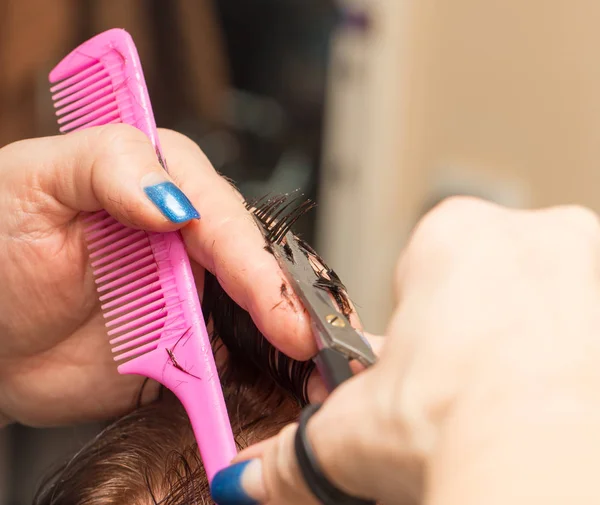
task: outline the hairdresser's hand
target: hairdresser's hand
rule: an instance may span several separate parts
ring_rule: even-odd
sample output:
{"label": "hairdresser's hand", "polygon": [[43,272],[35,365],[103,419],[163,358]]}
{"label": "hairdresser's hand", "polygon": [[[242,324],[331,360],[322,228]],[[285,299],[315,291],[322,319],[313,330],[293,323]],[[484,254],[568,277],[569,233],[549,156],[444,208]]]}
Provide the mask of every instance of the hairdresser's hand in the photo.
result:
{"label": "hairdresser's hand", "polygon": [[[473,199],[451,199],[434,210],[420,223],[399,263],[395,282],[400,302],[390,325],[379,363],[337,389],[308,424],[308,436],[325,471],[333,483],[349,493],[391,504],[467,505],[600,503],[597,471],[600,465],[600,229],[596,215],[582,208],[567,207],[528,212],[508,210]],[[217,474],[212,488],[219,505],[246,503],[247,494],[262,504],[314,504],[302,480],[293,451],[294,426],[288,426],[277,437],[250,448],[236,459],[245,462]]]}
{"label": "hairdresser's hand", "polygon": [[[175,132],[161,131],[161,138],[170,176],[160,166],[152,146],[140,131],[123,125],[111,125],[58,137],[27,140],[0,148],[0,421],[18,421],[33,425],[54,424],[109,417],[134,406],[141,383],[140,377],[118,375],[111,355],[84,244],[80,211],[93,211],[104,208],[125,225],[161,232],[181,228],[192,260],[214,273],[232,298],[251,312],[258,326],[283,351],[298,358],[307,358],[314,351],[305,314],[289,304],[280,304],[282,276],[275,259],[264,250],[264,240],[237,191],[215,171],[195,143]],[[179,188],[170,186],[170,206],[152,202],[144,190],[152,186],[157,197],[156,185],[173,181]],[[144,398],[152,398],[157,392],[156,384],[146,388]],[[198,288],[203,287],[203,268],[196,268]],[[202,216],[198,221],[196,207]]]}

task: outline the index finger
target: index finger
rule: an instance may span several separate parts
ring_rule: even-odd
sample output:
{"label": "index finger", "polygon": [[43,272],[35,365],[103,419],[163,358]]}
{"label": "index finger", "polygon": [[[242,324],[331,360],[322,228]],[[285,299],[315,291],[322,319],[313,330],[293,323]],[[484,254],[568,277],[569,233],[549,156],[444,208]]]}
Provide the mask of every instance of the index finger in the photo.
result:
{"label": "index finger", "polygon": [[160,130],[161,141],[170,174],[200,212],[201,219],[185,227],[182,232],[190,257],[214,274],[224,289],[235,302],[250,313],[259,330],[282,352],[295,359],[304,360],[316,354],[316,344],[312,335],[309,318],[299,301],[294,296],[274,256],[265,250],[265,239],[244,203],[243,197],[222,177],[218,174],[197,145],[185,136],[169,130]]}

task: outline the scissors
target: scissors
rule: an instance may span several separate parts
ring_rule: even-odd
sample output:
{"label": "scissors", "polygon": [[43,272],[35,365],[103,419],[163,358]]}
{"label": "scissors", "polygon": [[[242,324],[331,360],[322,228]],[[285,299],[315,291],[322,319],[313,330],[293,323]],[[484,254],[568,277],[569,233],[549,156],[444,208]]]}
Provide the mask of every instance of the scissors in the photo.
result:
{"label": "scissors", "polygon": [[306,252],[302,250],[292,232],[288,231],[281,240],[273,245],[273,252],[293,289],[308,312],[311,319],[314,334],[319,351],[313,359],[329,393],[353,375],[350,365],[350,360],[356,360],[367,368],[376,362],[376,357],[371,347],[361,333],[352,327],[347,317],[341,313],[329,294],[317,285],[319,277]]}
{"label": "scissors", "polygon": [[[312,264],[307,253],[301,247],[290,230],[284,236],[284,240],[279,240],[272,245],[272,250],[294,291],[308,312],[319,351],[313,359],[328,391],[331,392],[342,383],[353,376],[349,361],[356,359],[367,368],[376,362],[376,357],[370,345],[360,333],[352,327],[347,317],[341,313],[328,292],[318,286],[319,276]],[[306,434],[306,426],[311,416],[320,408],[320,403],[305,407],[300,417],[294,444],[297,460],[305,482],[316,498],[326,505],[340,504],[349,505],[375,505],[374,501],[350,496],[332,484],[324,474]]]}

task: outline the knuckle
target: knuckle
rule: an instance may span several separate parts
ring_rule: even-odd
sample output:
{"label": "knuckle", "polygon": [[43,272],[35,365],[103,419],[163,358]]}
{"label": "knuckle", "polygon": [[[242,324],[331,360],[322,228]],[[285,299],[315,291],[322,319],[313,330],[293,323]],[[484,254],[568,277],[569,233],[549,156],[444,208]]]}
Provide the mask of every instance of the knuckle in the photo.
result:
{"label": "knuckle", "polygon": [[501,240],[505,236],[506,220],[502,218],[510,212],[494,203],[471,196],[453,196],[444,200],[425,215],[416,226],[395,268],[396,297],[402,296],[402,291],[409,279],[416,278],[424,274],[429,278],[434,274],[441,276],[445,275],[459,262],[464,261],[476,251],[482,252]]}
{"label": "knuckle", "polygon": [[441,252],[452,250],[473,236],[474,229],[482,219],[483,212],[489,209],[491,204],[473,197],[459,196],[454,196],[444,200],[425,215],[417,226],[414,233],[409,246],[412,249],[434,249]]}
{"label": "knuckle", "polygon": [[125,124],[112,124],[98,127],[97,132],[97,140],[102,149],[108,152],[120,154],[129,151],[133,148],[139,148],[140,143],[150,144],[148,139],[142,131],[132,126]]}
{"label": "knuckle", "polygon": [[161,140],[165,140],[169,142],[176,142],[181,144],[187,147],[192,149],[196,149],[201,152],[201,150],[197,143],[192,140],[191,138],[184,134],[171,129],[163,128],[159,128],[158,130]]}
{"label": "knuckle", "polygon": [[189,137],[182,133],[169,129],[160,128],[158,129],[161,142],[166,146],[167,150],[173,150],[171,151],[181,150],[190,152],[199,157],[205,162],[210,164],[205,154],[197,143]]}
{"label": "knuckle", "polygon": [[154,153],[151,143],[143,132],[132,126],[124,124],[114,124],[98,127],[93,142],[93,148],[96,155],[96,164],[101,166],[106,170],[114,170],[123,165],[131,163],[131,159],[135,158],[139,164],[140,160],[149,165],[153,165],[157,164],[157,159]]}
{"label": "knuckle", "polygon": [[[159,135],[162,146],[169,165],[174,170],[170,171],[172,176],[177,182],[179,173],[184,167],[197,170],[206,175],[215,175],[217,172],[204,152],[198,144],[192,139],[181,133],[167,129],[159,129]],[[179,181],[183,184],[186,181]]]}
{"label": "knuckle", "polygon": [[424,221],[428,221],[432,224],[442,224],[446,226],[457,221],[461,222],[472,219],[483,211],[488,210],[494,205],[489,202],[472,196],[457,195],[449,197],[443,200],[436,206],[424,217]]}
{"label": "knuckle", "polygon": [[589,233],[596,235],[600,234],[600,222],[597,214],[591,209],[581,205],[568,205],[558,209],[563,219],[569,224]]}
{"label": "knuckle", "polygon": [[559,250],[569,254],[576,255],[585,254],[589,257],[596,257],[596,252],[600,246],[600,221],[598,216],[593,210],[581,205],[563,205],[542,209],[534,212],[537,217],[536,226],[536,233],[552,243],[554,250]]}
{"label": "knuckle", "polygon": [[[244,204],[246,200],[235,184],[233,180],[221,174],[217,171],[201,148],[195,141],[183,134],[170,129],[159,129],[159,135],[167,153],[167,157],[174,159],[176,163],[173,165],[193,164],[194,168],[199,167],[205,176],[213,177],[221,195],[221,190],[226,194],[232,194],[235,199]],[[181,173],[177,170],[172,170],[171,175],[175,181],[185,188],[187,185],[185,178],[181,177]],[[193,192],[194,188],[189,190]]]}

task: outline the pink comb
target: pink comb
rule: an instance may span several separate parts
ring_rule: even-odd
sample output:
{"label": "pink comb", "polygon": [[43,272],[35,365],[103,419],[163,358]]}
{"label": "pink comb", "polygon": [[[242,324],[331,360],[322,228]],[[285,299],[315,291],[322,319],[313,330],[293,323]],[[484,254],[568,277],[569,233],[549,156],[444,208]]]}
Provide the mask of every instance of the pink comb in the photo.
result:
{"label": "pink comb", "polygon": [[[189,416],[209,480],[221,469],[227,466],[237,452],[214,359],[188,257],[180,233],[150,233],[125,227],[103,210],[86,218],[87,227],[85,232],[98,291],[116,362],[126,360],[117,369],[122,374],[137,374],[154,379],[173,391],[183,404]],[[148,136],[162,160],[155,123],[137,51],[130,35],[123,30],[113,29],[98,35],[79,46],[60,62],[49,75],[50,83],[60,82],[51,88],[62,133],[110,123],[125,123],[135,126]]]}

